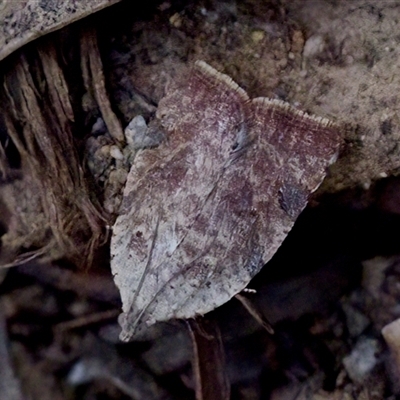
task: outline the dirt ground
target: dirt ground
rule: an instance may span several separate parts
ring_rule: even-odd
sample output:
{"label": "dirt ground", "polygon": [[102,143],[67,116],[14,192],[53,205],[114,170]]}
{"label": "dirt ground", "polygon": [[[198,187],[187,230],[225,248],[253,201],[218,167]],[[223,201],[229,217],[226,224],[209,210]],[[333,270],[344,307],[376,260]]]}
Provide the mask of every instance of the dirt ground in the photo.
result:
{"label": "dirt ground", "polygon": [[[5,362],[0,367],[0,399],[45,399],[207,399],[211,398],[254,399],[395,399],[399,394],[400,334],[396,325],[387,325],[400,318],[400,247],[397,235],[400,225],[400,182],[397,176],[400,163],[398,106],[400,37],[396,32],[400,17],[400,5],[393,1],[333,0],[149,1],[140,8],[125,0],[23,47],[2,62],[3,88],[1,94],[0,139],[8,164],[0,163],[0,192],[1,262],[14,267],[0,270],[0,355]],[[118,213],[121,194],[132,160],[129,146],[115,134],[139,114],[149,123],[170,83],[198,59],[233,78],[252,97],[264,96],[289,102],[298,109],[335,121],[344,136],[338,161],[330,167],[328,175],[276,255],[249,285],[257,293],[245,295],[272,325],[275,333],[270,335],[235,298],[204,318],[217,326],[223,351],[218,354],[229,383],[230,396],[219,391],[199,393],[196,371],[201,358],[195,355],[196,337],[183,320],[155,325],[144,338],[125,345],[118,340],[120,300],[109,269],[109,229]],[[54,103],[46,73],[44,57],[56,53],[58,85],[68,89],[71,118],[52,119],[50,104]],[[30,148],[27,138],[18,139],[35,116],[35,109],[8,114],[14,104],[31,104],[24,88],[30,87],[43,119],[30,130],[44,137],[60,130],[56,142],[35,142]],[[94,74],[93,59],[85,58],[81,36],[97,34],[97,41],[85,48],[99,47],[107,103],[89,83],[102,81]],[[62,154],[49,155],[48,149],[67,133],[74,151],[63,148]],[[54,125],[45,134],[36,126],[49,121]],[[54,173],[49,164],[67,172],[68,179]],[[86,262],[86,252],[94,257],[91,267]],[[26,160],[40,154],[39,163]]]}

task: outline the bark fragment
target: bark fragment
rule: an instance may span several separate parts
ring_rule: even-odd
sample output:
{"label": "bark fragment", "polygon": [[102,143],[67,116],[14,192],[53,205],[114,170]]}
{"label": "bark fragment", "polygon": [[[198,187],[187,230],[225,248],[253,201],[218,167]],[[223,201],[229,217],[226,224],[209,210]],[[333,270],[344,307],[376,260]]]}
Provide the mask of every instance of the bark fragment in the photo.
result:
{"label": "bark fragment", "polygon": [[[67,85],[62,69],[59,64],[57,52],[54,44],[43,42],[38,48],[37,55],[32,57],[23,54],[13,68],[5,74],[2,95],[3,119],[6,130],[21,158],[21,170],[38,191],[37,195],[41,203],[41,211],[45,217],[46,225],[41,227],[41,245],[37,243],[38,249],[34,249],[35,245],[31,240],[33,256],[45,253],[51,259],[66,255],[80,264],[90,263],[95,249],[105,240],[104,226],[106,219],[99,206],[92,196],[77,151],[77,147],[74,136],[74,116]],[[11,230],[3,241],[8,242],[18,254],[20,244],[11,242],[19,235]]]}
{"label": "bark fragment", "polygon": [[214,321],[201,319],[187,321],[193,345],[193,371],[195,382],[195,386],[196,400],[215,400],[213,399],[228,400],[230,397],[230,385],[225,366],[225,357],[223,345],[218,325]]}

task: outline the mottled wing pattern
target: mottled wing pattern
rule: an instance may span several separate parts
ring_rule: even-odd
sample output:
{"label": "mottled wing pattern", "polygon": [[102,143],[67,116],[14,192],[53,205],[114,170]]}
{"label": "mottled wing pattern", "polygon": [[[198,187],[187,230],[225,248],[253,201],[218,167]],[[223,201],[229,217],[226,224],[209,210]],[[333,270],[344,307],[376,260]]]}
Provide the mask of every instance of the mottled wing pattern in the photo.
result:
{"label": "mottled wing pattern", "polygon": [[[324,119],[312,117],[296,110],[283,102],[261,98],[253,100],[247,111],[251,116],[244,129],[246,136],[242,146],[231,151],[228,162],[224,166],[218,185],[208,198],[202,212],[194,222],[186,237],[172,257],[180,272],[165,288],[165,293],[157,299],[157,311],[169,309],[169,317],[184,318],[192,317],[195,313],[203,314],[226,302],[235,294],[242,290],[276,251],[292,227],[299,214],[306,206],[309,194],[317,188],[325,175],[326,166],[334,160],[339,144],[337,129]],[[163,312],[156,315],[162,319]]]}
{"label": "mottled wing pattern", "polygon": [[167,130],[169,140],[156,150],[143,152],[137,159],[130,173],[124,196],[122,211],[115,224],[112,245],[112,266],[123,302],[122,339],[128,339],[141,327],[172,318],[187,318],[208,312],[227,301],[246,286],[250,280],[273,255],[292,227],[297,217],[307,204],[308,195],[318,187],[324,177],[326,166],[332,162],[337,153],[340,139],[336,128],[326,120],[309,116],[296,110],[285,103],[262,98],[252,100],[228,77],[217,72],[204,63],[197,63],[192,72],[183,84],[162,100],[158,110],[158,117]]}
{"label": "mottled wing pattern", "polygon": [[[157,114],[161,124],[167,131],[167,140],[157,149],[144,151],[137,155],[128,177],[120,214],[114,226],[111,246],[112,266],[115,281],[120,290],[127,327],[125,331],[130,331],[141,321],[152,322],[155,307],[166,320],[173,315],[170,310],[157,305],[160,298],[168,295],[167,284],[180,274],[181,265],[174,263],[172,259],[189,232],[195,220],[200,215],[208,197],[215,189],[225,164],[229,158],[231,148],[241,137],[241,131],[245,117],[245,106],[250,102],[245,92],[226,76],[221,85],[220,76],[205,63],[199,63],[184,81],[184,85],[176,88],[160,102]],[[174,301],[183,301],[181,293]]]}

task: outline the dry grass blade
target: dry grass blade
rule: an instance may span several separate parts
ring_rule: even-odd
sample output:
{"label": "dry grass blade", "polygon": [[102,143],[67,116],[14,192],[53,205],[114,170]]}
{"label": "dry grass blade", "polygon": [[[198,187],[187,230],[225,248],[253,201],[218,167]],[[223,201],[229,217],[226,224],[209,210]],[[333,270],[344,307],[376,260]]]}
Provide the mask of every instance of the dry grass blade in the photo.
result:
{"label": "dry grass blade", "polygon": [[104,311],[80,317],[73,320],[60,323],[54,327],[55,334],[60,334],[66,331],[79,328],[87,327],[87,326],[114,319],[116,319],[119,313],[119,310],[107,310],[109,311]]}

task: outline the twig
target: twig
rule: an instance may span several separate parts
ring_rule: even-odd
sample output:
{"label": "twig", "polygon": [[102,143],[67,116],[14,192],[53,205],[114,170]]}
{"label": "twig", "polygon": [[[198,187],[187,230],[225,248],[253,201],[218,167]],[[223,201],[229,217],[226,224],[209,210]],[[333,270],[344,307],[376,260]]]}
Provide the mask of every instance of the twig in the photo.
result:
{"label": "twig", "polygon": [[270,334],[274,334],[274,330],[270,323],[266,320],[266,319],[255,307],[251,302],[251,301],[244,296],[239,294],[238,294],[234,297],[241,302],[241,303],[255,320]]}
{"label": "twig", "polygon": [[196,400],[216,400],[214,399],[227,400],[230,398],[230,386],[226,371],[225,362],[225,356],[220,332],[218,327],[215,322],[203,319],[188,320],[188,325],[193,345],[193,370],[196,387]]}

